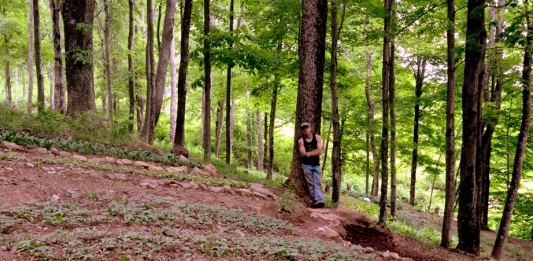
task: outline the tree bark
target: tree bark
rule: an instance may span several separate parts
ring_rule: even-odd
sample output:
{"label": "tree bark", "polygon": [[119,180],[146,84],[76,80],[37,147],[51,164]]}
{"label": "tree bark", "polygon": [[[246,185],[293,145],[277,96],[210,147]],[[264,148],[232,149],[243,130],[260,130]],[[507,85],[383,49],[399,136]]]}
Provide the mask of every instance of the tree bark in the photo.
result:
{"label": "tree bark", "polygon": [[[232,72],[233,62],[229,62],[227,69],[226,88],[226,164],[230,164],[231,160],[232,148],[231,129],[230,125],[231,117],[230,115],[231,111],[231,86]],[[230,0],[229,5],[230,10],[229,23],[229,27],[230,37],[234,36],[233,35],[234,19],[234,0]],[[230,41],[229,47],[227,48],[232,49],[233,47],[233,42]]]}
{"label": "tree bark", "polygon": [[322,167],[325,168],[326,168],[327,164],[328,152],[329,148],[328,146],[330,142],[330,138],[333,126],[331,122],[330,122],[326,135],[322,136],[322,142],[323,140],[322,146],[324,150],[323,158],[323,162]]}
{"label": "tree bark", "polygon": [[415,92],[416,102],[414,108],[414,116],[413,139],[413,146],[411,168],[410,198],[410,203],[413,207],[415,205],[416,191],[416,182],[418,159],[418,152],[419,132],[420,110],[420,99],[423,92],[423,87],[425,75],[426,63],[426,58],[417,55],[416,60],[415,85]]}
{"label": "tree bark", "polygon": [[[341,182],[342,173],[341,170],[341,134],[338,107],[337,71],[338,42],[340,37],[344,15],[342,16],[340,24],[338,26],[337,15],[338,4],[336,0],[331,1],[331,27],[332,37],[331,52],[330,75],[331,103],[331,107],[333,131],[332,164],[332,202],[338,202],[340,198]],[[345,4],[343,10],[345,10]]]}
{"label": "tree bark", "polygon": [[[4,70],[5,74],[4,79],[5,77],[5,84],[6,100],[8,104],[11,104],[12,102],[11,78],[10,73],[11,75],[10,68],[10,63],[8,59],[6,59],[5,64]],[[9,55],[9,49],[8,45],[9,41],[7,33],[4,33],[3,35],[5,47],[4,46],[4,51],[6,55]],[[4,18],[7,18],[6,10],[5,6],[4,8],[3,6],[2,11]],[[29,0],[32,1],[34,0]]]}
{"label": "tree bark", "polygon": [[[523,95],[522,100],[523,104],[522,113],[522,120],[513,165],[511,183],[508,190],[503,213],[495,243],[491,255],[496,260],[500,260],[503,251],[503,247],[507,238],[514,207],[520,185],[523,165],[530,126],[531,120],[531,108],[532,104],[531,99],[531,80],[532,54],[531,45],[533,41],[532,25],[529,12],[525,12],[525,16],[527,25],[527,33],[524,57],[523,60],[523,69],[522,73]],[[529,2],[525,0],[526,10],[529,10]]]}
{"label": "tree bark", "polygon": [[27,107],[27,112],[31,114],[33,103],[33,80],[34,76],[33,72],[34,52],[34,23],[33,4],[33,0],[29,0],[29,28],[28,32],[29,36],[28,43],[28,88]]}
{"label": "tree bark", "polygon": [[492,145],[492,138],[498,121],[501,104],[503,85],[503,74],[502,69],[503,49],[500,45],[504,39],[500,38],[503,31],[503,17],[499,14],[505,12],[505,0],[499,0],[497,8],[491,7],[491,16],[491,21],[497,19],[496,28],[491,28],[489,40],[489,48],[491,43],[496,42],[495,55],[488,64],[485,73],[486,73],[483,84],[484,90],[488,85],[488,79],[492,74],[490,69],[494,66],[496,70],[496,74],[494,78],[491,91],[486,91],[486,101],[494,104],[494,108],[493,115],[488,122],[482,137],[481,160],[480,172],[481,176],[481,184],[479,196],[479,206],[480,224],[482,230],[488,230],[489,188],[490,190],[490,164]]}
{"label": "tree bark", "polygon": [[128,127],[129,133],[133,133],[134,120],[135,106],[135,96],[134,98],[135,88],[134,89],[135,80],[133,62],[133,56],[132,56],[134,41],[134,11],[135,5],[134,0],[128,0],[129,11],[128,20],[128,53],[127,57],[128,61],[128,74],[129,72],[128,81],[128,90],[129,106],[129,110]]}
{"label": "tree bark", "polygon": [[273,178],[274,156],[274,128],[276,112],[277,105],[278,87],[279,89],[278,82],[279,81],[274,81],[276,82],[273,87],[272,97],[271,102],[270,121],[269,124],[270,128],[268,128],[268,157],[267,174],[266,179],[268,180],[272,180]]}
{"label": "tree bark", "polygon": [[394,63],[395,59],[395,47],[393,39],[391,42],[390,61],[390,70],[389,77],[390,75],[389,86],[390,114],[391,133],[390,148],[390,162],[391,184],[390,211],[392,217],[396,216],[396,200],[397,192],[396,167],[395,162],[396,164],[396,123],[395,100],[395,67]]}
{"label": "tree bark", "polygon": [[54,101],[53,108],[62,114],[66,114],[66,109],[65,90],[63,72],[63,62],[61,46],[61,33],[60,24],[59,24],[61,4],[60,0],[50,0],[49,2],[51,11],[53,31],[54,58],[54,68],[53,72],[54,78]]}
{"label": "tree bark", "polygon": [[370,136],[368,132],[366,134],[365,150],[366,154],[365,177],[365,195],[368,195],[369,193],[369,186],[370,168]]}
{"label": "tree bark", "polygon": [[63,21],[65,36],[65,62],[68,98],[67,107],[67,116],[75,117],[87,111],[96,109],[94,88],[93,69],[93,29],[92,29],[94,13],[95,1],[73,0],[65,0],[62,7]]}
{"label": "tree bark", "polygon": [[375,119],[375,111],[374,102],[371,95],[370,88],[370,84],[372,61],[372,54],[369,52],[366,53],[367,58],[365,84],[365,92],[367,103],[369,108],[368,115],[369,127],[370,145],[372,153],[373,165],[373,177],[372,184],[371,195],[375,197],[378,195],[379,181],[379,164],[380,164],[376,146],[374,129]]}
{"label": "tree bark", "polygon": [[455,118],[455,85],[456,81],[455,68],[455,0],[449,0],[447,10],[448,19],[447,40],[447,90],[446,113],[446,168],[445,205],[441,237],[441,247],[450,248],[450,233],[453,220],[456,184],[455,177],[455,128],[454,124]]}
{"label": "tree bark", "polygon": [[220,146],[221,142],[222,130],[224,115],[224,101],[219,101],[218,104],[216,125],[215,148],[215,154],[218,159],[220,156]]}
{"label": "tree bark", "polygon": [[107,105],[107,117],[111,125],[113,122],[113,97],[110,76],[111,78],[110,55],[110,25],[111,21],[110,17],[108,0],[103,0],[105,20],[104,25],[104,44],[103,42],[104,50],[104,69],[105,83],[108,102]]}
{"label": "tree bark", "polygon": [[158,121],[162,106],[166,76],[168,68],[168,64],[170,55],[171,42],[173,35],[174,16],[176,7],[176,0],[167,0],[164,20],[163,25],[163,35],[159,51],[159,56],[155,78],[155,91],[152,96],[153,98],[152,117],[153,121],[150,122],[149,131],[149,143],[152,143],[154,138],[154,131]]}
{"label": "tree bark", "polygon": [[459,207],[457,221],[459,243],[457,249],[479,256],[480,234],[480,227],[477,212],[478,199],[477,196],[477,158],[479,142],[478,140],[480,129],[480,111],[481,93],[479,81],[482,70],[482,64],[486,37],[484,13],[485,0],[468,0],[468,12],[465,54],[465,62],[464,81],[462,91],[462,108],[463,132],[460,171],[460,175],[461,181],[459,185]]}
{"label": "tree bark", "polygon": [[39,5],[38,0],[33,0],[34,36],[35,65],[36,69],[37,78],[38,96],[38,107],[39,111],[44,110],[45,104],[44,82],[44,78],[42,70],[42,61],[41,63],[42,57],[41,50],[40,27],[40,22]]}
{"label": "tree bark", "polygon": [[293,157],[289,179],[289,183],[295,188],[298,195],[307,201],[311,201],[301,167],[300,156],[297,142],[300,137],[300,124],[305,121],[310,123],[313,130],[320,134],[322,110],[323,80],[325,55],[325,43],[327,16],[327,0],[310,0],[302,2],[302,16],[301,31],[299,49],[300,64],[299,69],[299,78],[294,136]]}
{"label": "tree bark", "polygon": [[204,86],[204,91],[205,103],[203,109],[202,109],[204,117],[203,130],[204,130],[202,140],[203,140],[204,160],[205,163],[209,163],[211,160],[211,131],[210,127],[211,123],[210,111],[211,105],[211,77],[210,44],[209,36],[211,28],[210,17],[210,0],[204,0],[204,65],[204,75],[205,79]]}
{"label": "tree bark", "polygon": [[189,39],[191,24],[191,18],[193,7],[193,0],[185,0],[185,2],[181,24],[182,29],[181,31],[180,54],[180,60],[178,82],[178,103],[175,134],[174,144],[176,145],[185,146],[185,118],[187,87],[187,80],[189,56]]}
{"label": "tree bark", "polygon": [[263,135],[265,138],[265,144],[263,154],[265,158],[264,159],[264,164],[268,172],[269,161],[268,154],[269,150],[268,149],[270,143],[269,142],[269,120],[268,113],[265,113],[264,116],[264,126],[263,130],[264,134]]}
{"label": "tree bark", "polygon": [[[247,132],[246,136],[247,152],[247,166],[248,170],[253,168],[252,147],[252,115],[248,106],[247,104],[245,109],[246,119],[246,126]],[[246,101],[248,104],[249,97],[249,93],[247,85],[245,94]]]}
{"label": "tree bark", "polygon": [[256,112],[257,128],[257,137],[258,141],[257,152],[258,153],[257,160],[257,170],[259,171],[263,171],[263,148],[263,142],[262,123],[260,110]]}
{"label": "tree bark", "polygon": [[178,79],[177,72],[177,60],[175,56],[175,37],[173,37],[171,41],[170,48],[170,61],[169,59],[170,65],[170,92],[171,96],[170,103],[170,122],[169,137],[170,141],[174,141],[176,136],[176,132],[177,122],[176,118],[177,110],[177,77]]}
{"label": "tree bark", "polygon": [[51,109],[55,109],[54,104],[54,85],[53,64],[48,68],[49,86],[49,99]]}
{"label": "tree bark", "polygon": [[384,20],[384,31],[383,54],[382,77],[382,109],[383,113],[382,120],[382,129],[381,152],[382,179],[381,190],[381,195],[379,204],[380,210],[378,224],[382,225],[386,224],[387,191],[388,183],[388,156],[389,134],[389,90],[390,72],[391,62],[390,45],[391,23],[392,7],[394,0],[384,0],[384,6],[386,14]]}
{"label": "tree bark", "polygon": [[146,86],[147,92],[146,99],[145,114],[142,129],[141,135],[145,140],[149,141],[153,139],[153,133],[150,132],[151,126],[155,126],[153,115],[154,115],[153,110],[155,86],[155,74],[154,69],[155,65],[154,50],[154,29],[153,4],[152,0],[147,0],[147,32],[146,55]]}

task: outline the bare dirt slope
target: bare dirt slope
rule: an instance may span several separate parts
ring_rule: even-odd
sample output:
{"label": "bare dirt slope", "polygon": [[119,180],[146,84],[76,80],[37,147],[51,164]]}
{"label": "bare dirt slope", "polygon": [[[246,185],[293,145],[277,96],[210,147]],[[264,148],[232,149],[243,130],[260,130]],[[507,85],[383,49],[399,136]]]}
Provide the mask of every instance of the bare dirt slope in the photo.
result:
{"label": "bare dirt slope", "polygon": [[[138,175],[134,170],[142,167],[129,166],[130,171],[126,168],[103,170],[87,167],[80,167],[77,160],[65,164],[43,163],[43,158],[60,156],[38,155],[20,152],[14,157],[12,151],[0,149],[0,175],[0,235],[3,239],[0,243],[0,260],[239,260],[321,260],[320,255],[330,250],[329,260],[395,260],[394,256],[382,255],[388,251],[400,254],[398,260],[471,260],[476,259],[441,249],[425,249],[416,242],[368,228],[342,222],[333,209],[328,208],[317,210],[306,208],[296,209],[292,213],[278,212],[279,202],[282,191],[271,190],[272,197],[264,197],[246,193],[239,193],[237,188],[226,188],[180,180]],[[323,234],[323,228],[330,228],[340,233],[339,237]],[[334,251],[346,253],[332,258]],[[101,161],[93,161],[97,164],[109,164]]]}

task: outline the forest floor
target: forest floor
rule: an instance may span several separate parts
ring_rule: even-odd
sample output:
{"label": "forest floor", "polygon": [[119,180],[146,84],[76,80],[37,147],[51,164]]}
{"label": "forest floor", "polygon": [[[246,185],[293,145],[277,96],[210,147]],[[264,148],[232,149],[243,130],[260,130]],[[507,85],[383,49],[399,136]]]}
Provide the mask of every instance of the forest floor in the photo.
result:
{"label": "forest floor", "polygon": [[[353,224],[343,223],[334,208],[314,209],[299,207],[295,201],[291,213],[279,211],[279,202],[284,196],[283,189],[267,188],[273,197],[266,197],[235,193],[239,189],[226,186],[225,190],[207,183],[202,184],[159,176],[153,170],[142,174],[134,170],[143,167],[127,166],[117,166],[98,160],[90,160],[97,157],[85,155],[89,160],[85,162],[78,159],[57,160],[60,156],[33,154],[0,149],[0,257],[0,261],[29,260],[418,260],[422,261],[469,260],[483,260],[437,247],[430,248],[421,243],[398,234],[393,234]],[[506,247],[506,260],[533,260],[533,242],[511,239],[510,247]],[[413,211],[405,213],[422,222],[432,223],[434,218]],[[339,236],[324,235],[324,227],[339,232]],[[495,239],[493,232],[484,232],[484,237]],[[219,179],[230,179],[229,175],[220,174]],[[396,252],[400,257],[390,256],[389,252]],[[103,164],[112,166],[102,169]]]}

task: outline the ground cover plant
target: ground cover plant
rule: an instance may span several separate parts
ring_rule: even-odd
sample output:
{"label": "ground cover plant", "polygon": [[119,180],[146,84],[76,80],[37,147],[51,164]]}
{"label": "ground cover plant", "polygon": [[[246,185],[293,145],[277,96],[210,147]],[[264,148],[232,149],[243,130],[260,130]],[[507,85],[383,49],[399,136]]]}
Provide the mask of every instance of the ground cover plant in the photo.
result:
{"label": "ground cover plant", "polygon": [[[360,186],[353,186],[351,190],[342,190],[341,204],[333,204],[327,194],[327,206],[323,213],[312,211],[299,202],[290,188],[284,186],[285,176],[275,173],[273,181],[264,180],[265,173],[225,164],[220,158],[212,160],[221,175],[215,177],[198,175],[191,172],[153,171],[142,168],[133,168],[95,160],[107,156],[150,162],[163,167],[172,166],[202,167],[202,163],[180,161],[167,154],[160,155],[129,146],[130,142],[115,143],[103,142],[93,139],[80,139],[83,135],[56,135],[43,129],[36,131],[30,129],[22,130],[6,126],[0,128],[0,139],[21,145],[58,149],[85,155],[90,160],[82,161],[74,158],[51,155],[37,155],[0,148],[0,246],[0,259],[73,260],[136,260],[140,259],[167,260],[383,260],[381,254],[387,250],[400,252],[401,256],[415,260],[473,260],[477,258],[446,251],[439,247],[441,217],[401,203],[399,207],[400,212],[396,218],[389,217],[388,225],[394,237],[369,230],[346,227],[340,238],[326,239],[318,232],[319,228],[340,226],[335,222],[315,215],[334,215],[336,206],[340,206],[367,214],[376,220],[379,212],[378,200],[363,193]],[[210,186],[225,186],[233,189],[248,188],[253,182],[262,184],[277,196],[271,201],[279,203],[279,211],[274,217],[261,212],[268,201],[248,196],[167,186],[150,189],[139,185],[142,180],[147,179],[193,182]],[[512,238],[506,248],[506,260],[530,260],[532,251],[530,242]],[[482,251],[489,250],[495,236],[493,232],[484,232],[482,236]],[[117,180],[110,178],[118,172],[126,178]],[[353,231],[358,231],[361,237],[353,237]],[[67,122],[64,129],[75,129]],[[37,119],[28,119],[28,126],[37,125],[30,122]],[[379,252],[371,251],[365,247],[372,247]],[[103,131],[99,135],[107,136]]]}

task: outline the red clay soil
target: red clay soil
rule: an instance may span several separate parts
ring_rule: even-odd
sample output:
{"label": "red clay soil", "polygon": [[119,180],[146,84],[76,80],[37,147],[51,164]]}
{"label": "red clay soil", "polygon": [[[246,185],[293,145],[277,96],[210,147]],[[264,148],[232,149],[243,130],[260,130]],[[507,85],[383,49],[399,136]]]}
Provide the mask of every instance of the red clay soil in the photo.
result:
{"label": "red clay soil", "polygon": [[371,247],[375,250],[382,252],[388,251],[397,253],[402,257],[410,258],[415,261],[449,261],[455,259],[446,258],[438,255],[440,253],[432,252],[426,252],[428,251],[419,246],[413,245],[413,242],[410,242],[396,235],[389,235],[372,228],[366,228],[356,225],[348,225],[344,227],[346,231],[346,235],[344,239],[356,245],[360,245],[364,247]]}

